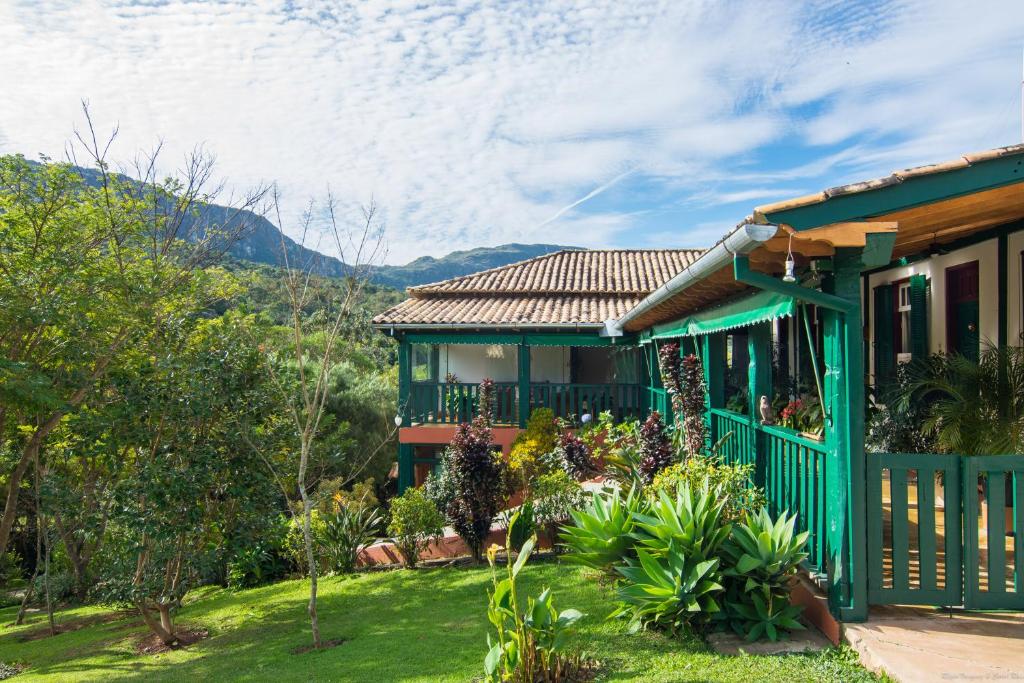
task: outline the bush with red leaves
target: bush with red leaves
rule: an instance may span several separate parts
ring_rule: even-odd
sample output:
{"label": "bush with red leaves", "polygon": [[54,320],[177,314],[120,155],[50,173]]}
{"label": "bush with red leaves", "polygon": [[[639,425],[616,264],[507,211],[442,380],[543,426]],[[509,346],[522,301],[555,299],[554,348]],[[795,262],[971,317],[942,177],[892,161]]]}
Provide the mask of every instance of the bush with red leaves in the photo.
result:
{"label": "bush with red leaves", "polygon": [[657,411],[653,411],[641,427],[639,431],[639,446],[640,460],[638,468],[639,473],[646,484],[650,484],[658,473],[673,463],[673,453],[670,441],[660,415]]}

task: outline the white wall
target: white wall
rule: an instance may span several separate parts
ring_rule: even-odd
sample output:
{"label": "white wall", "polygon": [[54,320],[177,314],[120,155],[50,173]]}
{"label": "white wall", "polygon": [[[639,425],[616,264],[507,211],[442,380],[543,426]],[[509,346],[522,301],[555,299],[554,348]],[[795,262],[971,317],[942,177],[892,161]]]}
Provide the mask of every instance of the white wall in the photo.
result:
{"label": "white wall", "polygon": [[[892,283],[920,273],[930,278],[929,307],[929,349],[931,353],[942,353],[947,349],[945,272],[947,268],[977,260],[979,268],[979,327],[981,346],[995,346],[998,340],[998,246],[995,238],[942,255],[938,255],[907,265],[869,275],[867,295],[871,309],[865,322],[870,334],[869,358],[865,359],[873,379],[874,364],[873,291],[876,286]],[[1020,253],[1024,246],[1024,232],[1017,232],[1008,237],[1008,342],[1013,344],[1022,332]]]}
{"label": "white wall", "polygon": [[439,346],[439,380],[443,382],[447,373],[453,372],[460,382],[477,383],[488,377],[497,382],[515,382],[518,378],[518,368],[517,347],[513,345],[503,345],[499,347],[502,351],[502,357],[492,358],[487,355],[488,345],[466,344],[452,344]]}
{"label": "white wall", "polygon": [[537,346],[531,348],[531,381],[536,382],[569,383],[570,379],[570,361],[571,355],[569,347],[561,346]]}

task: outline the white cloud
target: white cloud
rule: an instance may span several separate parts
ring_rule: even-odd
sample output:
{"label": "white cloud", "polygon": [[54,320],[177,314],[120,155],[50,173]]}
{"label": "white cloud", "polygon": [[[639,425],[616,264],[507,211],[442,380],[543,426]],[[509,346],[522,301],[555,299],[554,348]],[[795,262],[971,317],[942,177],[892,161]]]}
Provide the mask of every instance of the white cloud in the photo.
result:
{"label": "white cloud", "polygon": [[[277,179],[295,211],[328,185],[354,205],[373,196],[385,212],[392,262],[484,244],[537,241],[592,245],[675,244],[711,234],[710,222],[683,237],[640,211],[645,196],[625,197],[626,184],[680,207],[679,225],[698,223],[684,213],[693,201],[739,202],[784,197],[792,187],[813,188],[1009,141],[1017,136],[1015,101],[1024,13],[1019,2],[910,1],[895,3],[702,1],[591,0],[535,3],[362,1],[142,2],[0,2],[0,151],[60,154],[85,96],[102,124],[121,123],[120,156],[165,137],[169,157],[178,158],[199,141],[217,152],[221,171],[237,186]],[[821,148],[819,162],[804,154],[795,162],[777,159],[781,144]],[[629,169],[628,182],[571,209],[565,208]],[[599,200],[604,211],[587,210]]]}

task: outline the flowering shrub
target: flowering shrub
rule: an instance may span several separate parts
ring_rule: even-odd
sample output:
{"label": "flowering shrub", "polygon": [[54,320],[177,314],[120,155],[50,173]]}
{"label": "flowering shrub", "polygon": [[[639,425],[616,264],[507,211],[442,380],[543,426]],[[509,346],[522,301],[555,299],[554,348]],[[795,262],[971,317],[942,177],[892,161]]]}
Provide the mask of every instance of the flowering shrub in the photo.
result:
{"label": "flowering shrub", "polygon": [[558,444],[559,436],[558,424],[551,409],[541,408],[532,411],[526,429],[516,437],[512,444],[508,464],[511,483],[517,488],[528,489],[536,477],[549,471],[543,456],[555,450]]}

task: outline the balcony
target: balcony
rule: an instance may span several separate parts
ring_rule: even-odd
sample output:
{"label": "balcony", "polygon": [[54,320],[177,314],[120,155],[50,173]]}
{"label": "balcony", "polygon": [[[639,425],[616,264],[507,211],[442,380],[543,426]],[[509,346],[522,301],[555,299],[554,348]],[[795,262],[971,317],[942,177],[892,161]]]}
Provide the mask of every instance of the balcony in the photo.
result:
{"label": "balcony", "polygon": [[[608,410],[617,421],[643,417],[643,388],[638,384],[620,384],[616,383],[598,384],[531,382],[529,386],[529,409],[550,408],[556,417],[579,423],[582,414],[596,415]],[[479,384],[459,382],[417,382],[412,385],[408,409],[413,424],[457,424],[471,421],[478,413]],[[496,382],[492,422],[496,425],[520,425],[528,416],[521,420],[519,413],[519,388],[516,382]]]}

